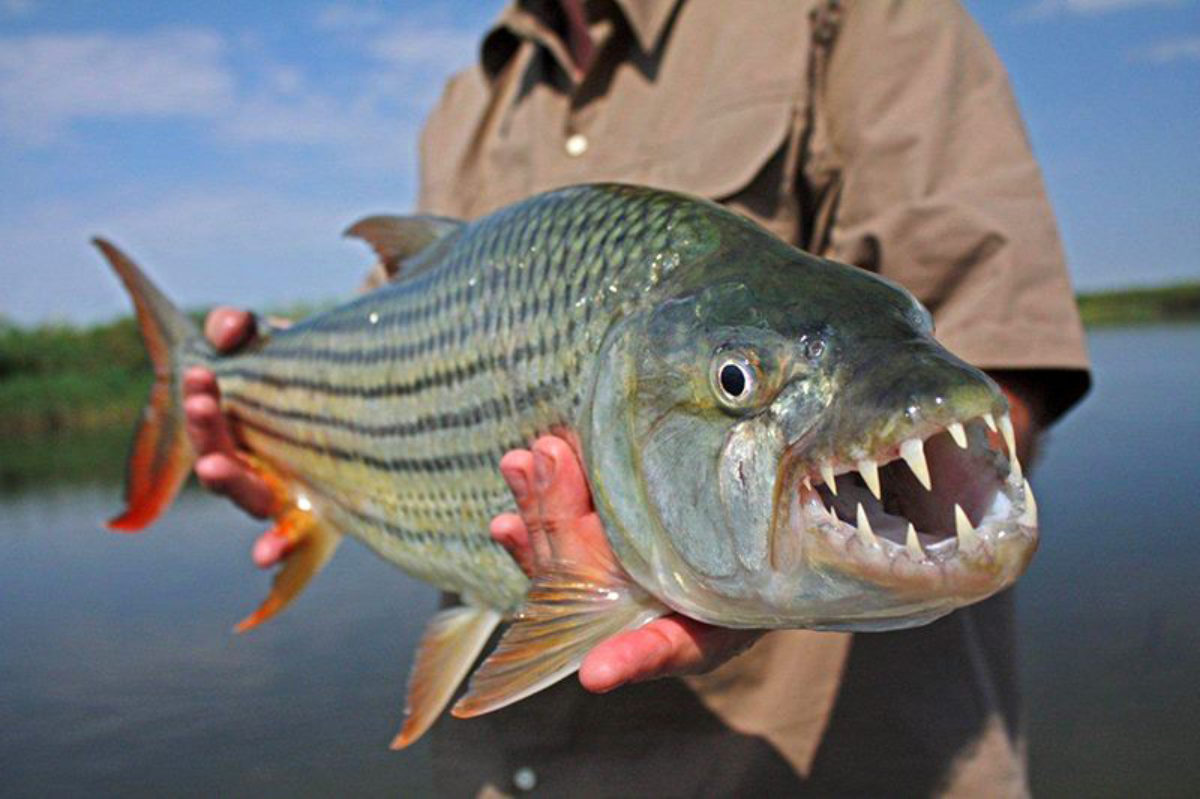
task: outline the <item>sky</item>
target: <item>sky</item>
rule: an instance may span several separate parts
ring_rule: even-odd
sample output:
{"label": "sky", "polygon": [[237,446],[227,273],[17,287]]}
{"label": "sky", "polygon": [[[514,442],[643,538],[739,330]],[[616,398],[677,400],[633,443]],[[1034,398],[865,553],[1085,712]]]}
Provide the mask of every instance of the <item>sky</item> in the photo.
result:
{"label": "sky", "polygon": [[[446,77],[474,61],[479,37],[502,6],[501,0],[252,3],[173,0],[0,0],[0,314],[21,324],[98,321],[128,313],[128,301],[87,241],[100,233],[127,249],[182,307],[197,308],[220,302],[274,309],[346,296],[371,261],[365,247],[339,236],[346,226],[364,214],[410,211],[415,198],[416,136]],[[1060,224],[1074,281],[1082,290],[1200,278],[1200,0],[966,0],[1009,70]]]}

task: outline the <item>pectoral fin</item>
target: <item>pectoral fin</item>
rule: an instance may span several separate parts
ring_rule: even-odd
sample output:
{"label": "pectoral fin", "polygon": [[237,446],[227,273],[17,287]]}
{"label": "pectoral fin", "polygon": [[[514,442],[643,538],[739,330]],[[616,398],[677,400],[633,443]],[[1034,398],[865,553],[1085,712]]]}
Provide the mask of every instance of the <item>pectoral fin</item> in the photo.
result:
{"label": "pectoral fin", "polygon": [[436,720],[477,658],[502,618],[497,611],[461,606],[441,611],[431,619],[422,637],[409,678],[404,725],[391,744],[392,749],[403,749],[421,736]]}
{"label": "pectoral fin", "polygon": [[600,642],[618,633],[636,628],[667,612],[666,608],[633,583],[610,571],[559,563],[535,579],[522,609],[493,652],[472,676],[467,694],[451,709],[455,717],[468,718],[502,708],[549,686],[577,670],[587,652]]}
{"label": "pectoral fin", "polygon": [[280,612],[302,591],[309,581],[326,563],[335,551],[341,536],[313,513],[293,507],[281,513],[269,534],[287,537],[292,542],[283,564],[275,575],[269,595],[256,611],[235,626],[235,632],[242,633],[255,627]]}

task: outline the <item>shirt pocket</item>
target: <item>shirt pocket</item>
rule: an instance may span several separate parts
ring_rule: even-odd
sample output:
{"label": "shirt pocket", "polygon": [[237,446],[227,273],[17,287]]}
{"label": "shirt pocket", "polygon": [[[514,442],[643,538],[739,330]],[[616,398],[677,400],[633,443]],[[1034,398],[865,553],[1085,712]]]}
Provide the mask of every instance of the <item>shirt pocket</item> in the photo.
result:
{"label": "shirt pocket", "polygon": [[697,108],[695,118],[682,130],[678,120],[672,120],[654,140],[639,147],[637,169],[643,181],[661,188],[689,193],[715,200],[725,200],[747,191],[771,161],[779,155],[781,168],[787,159],[784,149],[792,138],[797,112],[794,92],[781,88],[730,98],[714,98]]}

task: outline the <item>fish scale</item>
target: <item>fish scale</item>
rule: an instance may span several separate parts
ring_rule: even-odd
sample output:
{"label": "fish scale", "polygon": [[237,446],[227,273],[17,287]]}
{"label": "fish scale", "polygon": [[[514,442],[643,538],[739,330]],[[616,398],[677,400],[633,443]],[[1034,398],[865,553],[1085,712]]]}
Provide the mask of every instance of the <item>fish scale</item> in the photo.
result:
{"label": "fish scale", "polygon": [[527,589],[527,579],[488,534],[488,520],[514,506],[497,468],[501,455],[560,425],[573,427],[591,351],[625,303],[638,301],[653,275],[652,264],[638,254],[668,248],[676,211],[661,195],[625,187],[580,187],[543,196],[461,229],[410,265],[420,273],[372,293],[347,306],[271,334],[265,345],[252,354],[208,360],[222,388],[225,409],[250,449],[269,462],[285,464],[289,474],[332,506],[337,526],[405,570],[446,590],[466,594],[505,611],[514,609]]}

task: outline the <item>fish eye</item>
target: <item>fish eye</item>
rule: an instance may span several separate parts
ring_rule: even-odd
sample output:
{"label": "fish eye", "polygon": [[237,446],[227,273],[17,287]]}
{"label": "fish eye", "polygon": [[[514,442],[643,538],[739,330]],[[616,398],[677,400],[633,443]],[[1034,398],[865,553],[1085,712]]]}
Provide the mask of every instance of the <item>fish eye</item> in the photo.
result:
{"label": "fish eye", "polygon": [[758,382],[757,369],[744,355],[726,355],[717,358],[713,376],[714,387],[720,400],[731,407],[744,407],[751,401],[756,393]]}
{"label": "fish eye", "polygon": [[721,368],[720,379],[721,388],[730,396],[735,398],[740,397],[745,390],[748,382],[748,377],[742,366],[732,363],[727,363]]}

